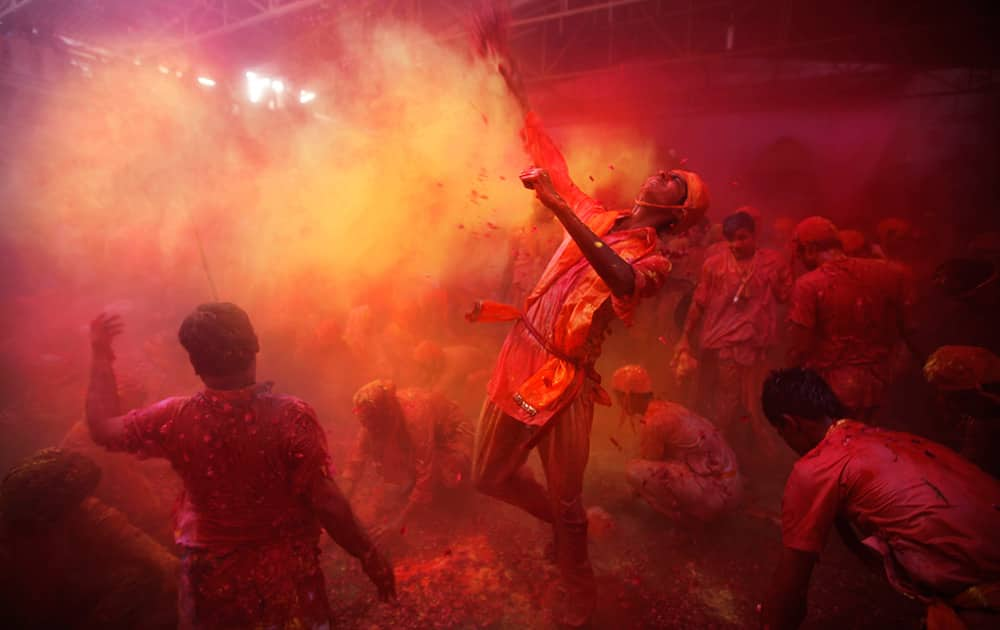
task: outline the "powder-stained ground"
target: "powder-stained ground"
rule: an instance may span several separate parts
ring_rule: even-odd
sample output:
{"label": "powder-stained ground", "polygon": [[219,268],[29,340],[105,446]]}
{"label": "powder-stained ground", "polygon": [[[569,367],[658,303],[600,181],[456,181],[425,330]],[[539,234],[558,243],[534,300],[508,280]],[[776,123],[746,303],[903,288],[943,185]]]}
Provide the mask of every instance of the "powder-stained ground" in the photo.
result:
{"label": "powder-stained ground", "polygon": [[[612,419],[598,417],[585,493],[586,504],[602,506],[615,520],[612,534],[591,542],[591,554],[600,590],[594,628],[757,628],[756,607],[764,595],[780,550],[780,531],[776,521],[782,484],[793,456],[785,452],[771,474],[758,477],[750,487],[749,509],[713,526],[684,529],[670,523],[628,495],[621,475],[626,456],[610,443]],[[395,605],[380,604],[358,564],[327,540],[325,562],[330,598],[339,628],[553,628],[547,609],[557,571],[544,559],[542,550],[551,533],[520,511],[469,491],[436,503],[434,510],[414,519],[403,533],[386,542],[397,571],[399,602]],[[813,576],[808,619],[802,628],[919,628],[922,607],[894,592],[881,576],[864,567],[834,535]],[[361,494],[354,503],[362,520],[373,519],[370,495]],[[630,446],[627,434],[616,433],[626,452]]]}

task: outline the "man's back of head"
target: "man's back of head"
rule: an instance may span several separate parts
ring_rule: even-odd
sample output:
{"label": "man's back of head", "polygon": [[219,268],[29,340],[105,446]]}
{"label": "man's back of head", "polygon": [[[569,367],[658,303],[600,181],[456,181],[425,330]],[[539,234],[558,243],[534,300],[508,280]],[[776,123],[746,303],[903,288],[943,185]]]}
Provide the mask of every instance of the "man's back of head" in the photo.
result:
{"label": "man's back of head", "polygon": [[259,342],[247,313],[235,304],[224,302],[199,304],[183,321],[178,332],[178,339],[187,352],[195,372],[204,379],[224,379],[245,373],[254,365],[256,355],[259,351]]}

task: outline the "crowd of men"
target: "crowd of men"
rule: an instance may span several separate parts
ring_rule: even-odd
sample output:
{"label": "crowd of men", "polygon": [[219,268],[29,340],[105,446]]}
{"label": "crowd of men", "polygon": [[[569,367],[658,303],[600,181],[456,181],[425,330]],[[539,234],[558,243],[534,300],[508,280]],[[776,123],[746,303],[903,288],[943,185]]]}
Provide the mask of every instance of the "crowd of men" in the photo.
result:
{"label": "crowd of men", "polygon": [[[17,588],[30,594],[39,569],[15,553],[29,541],[68,566],[89,560],[68,559],[78,548],[133,576],[128,588],[88,580],[56,585],[85,599],[117,603],[92,609],[93,624],[201,628],[326,628],[332,622],[318,544],[322,530],[359,562],[383,600],[396,597],[394,573],[378,542],[442,494],[472,487],[551,525],[550,556],[559,569],[560,591],[552,613],[564,626],[584,627],[593,619],[597,586],[588,553],[588,514],[582,498],[596,405],[619,404],[623,420],[638,433],[639,450],[622,471],[622,485],[668,520],[702,523],[731,517],[742,505],[745,485],[778,446],[777,435],[800,456],[788,479],[781,506],[782,551],[760,615],[762,628],[795,628],[804,619],[812,570],[834,528],[853,552],[880,567],[895,590],[927,604],[927,628],[995,627],[1000,620],[1000,483],[997,479],[1000,361],[988,348],[960,345],[924,348],[919,331],[920,291],[931,282],[894,254],[912,226],[896,218],[881,224],[877,248],[860,231],[840,229],[826,217],[773,221],[772,249],[760,245],[766,214],[748,205],[726,214],[716,230],[708,219],[709,189],[698,174],[684,169],[663,170],[646,179],[627,210],[609,209],[574,183],[563,156],[529,103],[518,73],[490,28],[483,28],[481,46],[500,57],[499,69],[524,113],[523,144],[530,165],[519,178],[562,228],[563,239],[518,234],[506,302],[482,299],[465,316],[469,322],[501,322],[508,330],[495,360],[484,347],[422,340],[406,357],[381,352],[363,304],[350,312],[340,337],[350,352],[380,358],[365,365],[375,377],[352,395],[357,444],[342,471],[331,467],[324,430],[311,406],[257,379],[258,338],[248,314],[230,302],[201,304],[183,321],[177,335],[205,389],[150,404],[114,372],[113,340],[124,328],[120,316],[102,313],[91,324],[91,366],[85,421],[74,427],[59,449],[43,450],[6,474],[0,495],[6,556],[25,565]],[[610,397],[595,366],[612,321],[632,323],[641,304],[671,299],[679,305],[676,329],[641,333],[673,339],[667,372],[645,369],[640,357],[614,372]],[[911,364],[920,364],[945,413],[961,419],[956,451],[900,426],[887,393]],[[349,503],[366,470],[401,493],[384,524],[366,532]],[[995,273],[969,283],[978,268],[968,261],[943,266],[936,281],[966,302],[992,290]],[[179,489],[153,461],[140,464],[105,450],[168,462],[183,489],[170,540],[163,494]],[[694,269],[692,293],[677,292],[677,269]],[[533,451],[539,454],[546,480],[541,484],[525,464]],[[66,545],[66,537],[86,537],[87,545]]]}

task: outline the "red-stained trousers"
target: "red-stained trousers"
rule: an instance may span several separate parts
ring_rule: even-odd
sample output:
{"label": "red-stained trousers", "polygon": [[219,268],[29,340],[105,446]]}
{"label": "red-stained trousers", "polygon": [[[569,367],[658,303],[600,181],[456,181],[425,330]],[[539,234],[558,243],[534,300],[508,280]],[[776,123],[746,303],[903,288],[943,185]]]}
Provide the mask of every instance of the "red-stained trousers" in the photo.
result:
{"label": "red-stained trousers", "polygon": [[[587,615],[593,611],[596,594],[596,587],[587,547],[587,516],[582,503],[583,475],[589,458],[590,436],[593,419],[593,396],[587,387],[573,402],[542,427],[529,426],[506,414],[490,400],[485,403],[476,432],[472,470],[474,483],[479,491],[521,508],[540,519],[553,525],[557,564],[573,608]],[[537,482],[525,464],[530,452],[537,448],[547,480],[547,489]]]}

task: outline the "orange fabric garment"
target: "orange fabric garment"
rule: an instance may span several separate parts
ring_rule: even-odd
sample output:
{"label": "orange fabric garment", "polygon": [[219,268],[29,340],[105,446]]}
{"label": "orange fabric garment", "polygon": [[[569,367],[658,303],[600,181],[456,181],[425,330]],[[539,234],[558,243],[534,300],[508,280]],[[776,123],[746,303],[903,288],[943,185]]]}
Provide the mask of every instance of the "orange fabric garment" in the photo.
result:
{"label": "orange fabric garment", "polygon": [[561,243],[565,234],[561,225],[554,219],[540,222],[530,227],[524,227],[514,230],[511,235],[510,250],[510,284],[505,294],[508,303],[520,305],[524,303],[551,257]]}
{"label": "orange fabric garment", "polygon": [[[489,388],[489,397],[508,415],[531,425],[543,425],[579,393],[585,376],[591,373],[607,325],[614,315],[630,325],[634,308],[641,297],[648,296],[665,281],[670,269],[670,262],[659,253],[657,234],[652,228],[612,231],[615,223],[630,212],[607,210],[595,199],[587,195],[572,182],[563,156],[542,128],[538,117],[529,113],[522,135],[526,148],[536,166],[547,169],[557,191],[586,225],[621,257],[632,265],[635,272],[635,293],[627,299],[616,298],[569,237],[564,239],[527,301],[521,318],[510,333],[501,351]],[[495,317],[494,321],[512,318],[512,313],[494,304],[487,304],[483,315]],[[614,310],[599,312],[609,300]]]}

